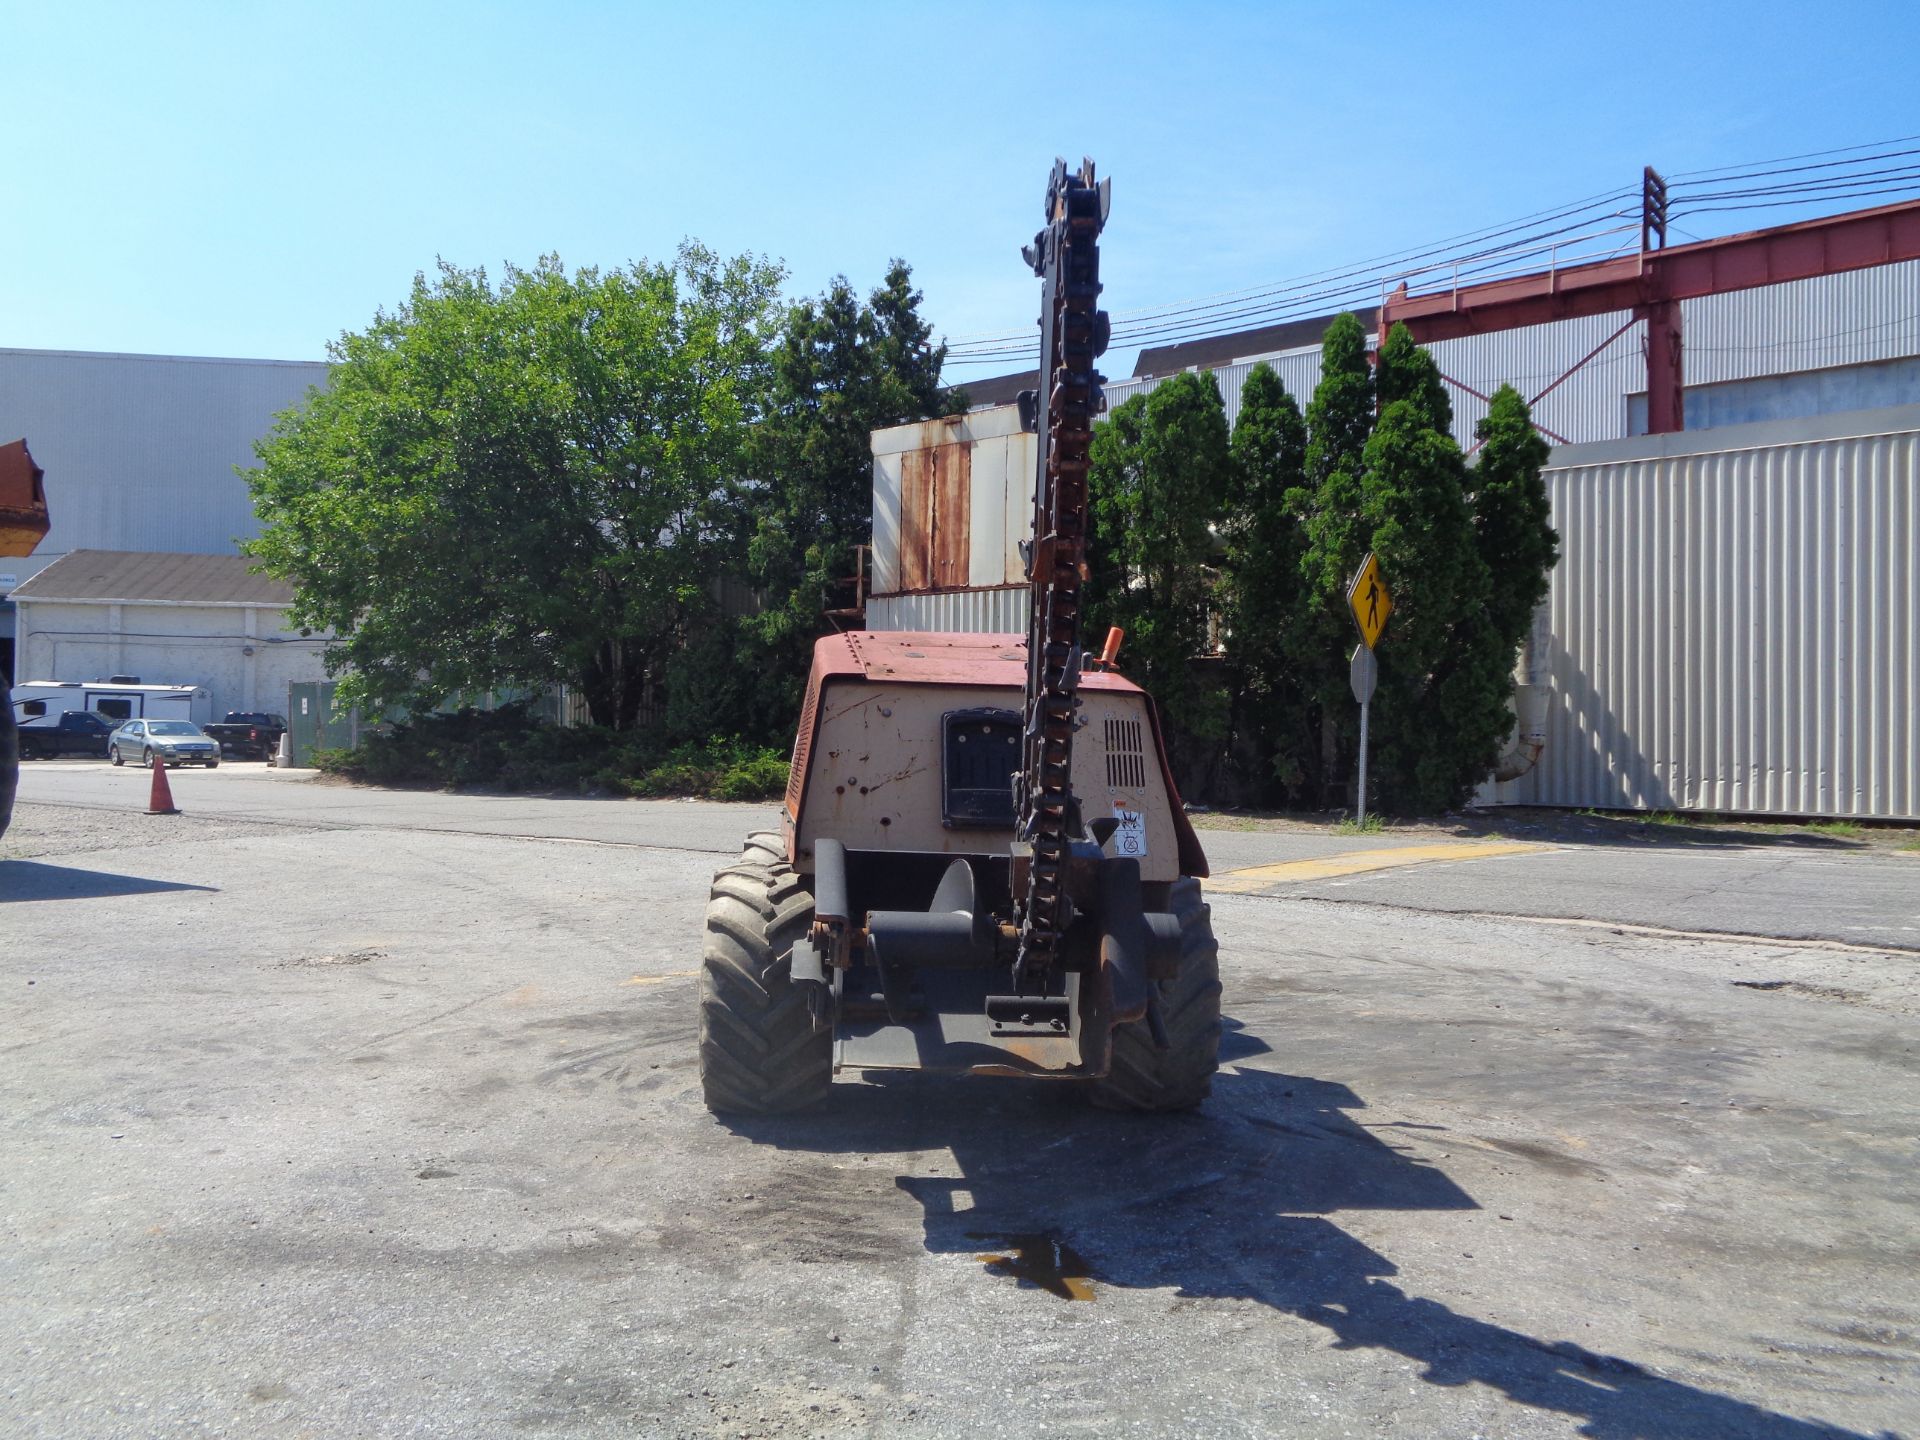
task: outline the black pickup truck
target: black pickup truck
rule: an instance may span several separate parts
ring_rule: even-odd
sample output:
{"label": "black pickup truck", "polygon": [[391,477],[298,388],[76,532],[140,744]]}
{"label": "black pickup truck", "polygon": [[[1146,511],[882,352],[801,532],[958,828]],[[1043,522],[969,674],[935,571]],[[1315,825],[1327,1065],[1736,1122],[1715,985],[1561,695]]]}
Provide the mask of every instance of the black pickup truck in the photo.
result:
{"label": "black pickup truck", "polygon": [[19,752],[21,760],[58,758],[64,756],[107,757],[109,736],[123,721],[97,711],[77,710],[22,724],[19,728]]}
{"label": "black pickup truck", "polygon": [[263,712],[227,712],[223,722],[202,727],[205,734],[219,743],[223,754],[246,758],[270,759],[276,752],[282,735],[288,728],[285,716]]}

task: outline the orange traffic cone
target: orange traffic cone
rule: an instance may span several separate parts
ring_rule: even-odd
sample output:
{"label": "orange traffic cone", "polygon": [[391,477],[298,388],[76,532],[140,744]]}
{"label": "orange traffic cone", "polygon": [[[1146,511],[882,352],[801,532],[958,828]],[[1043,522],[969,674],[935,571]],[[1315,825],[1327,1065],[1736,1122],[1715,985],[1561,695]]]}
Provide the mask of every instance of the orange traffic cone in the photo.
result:
{"label": "orange traffic cone", "polygon": [[181,813],[173,801],[164,762],[156,756],[152,763],[152,778],[148,814],[169,815]]}

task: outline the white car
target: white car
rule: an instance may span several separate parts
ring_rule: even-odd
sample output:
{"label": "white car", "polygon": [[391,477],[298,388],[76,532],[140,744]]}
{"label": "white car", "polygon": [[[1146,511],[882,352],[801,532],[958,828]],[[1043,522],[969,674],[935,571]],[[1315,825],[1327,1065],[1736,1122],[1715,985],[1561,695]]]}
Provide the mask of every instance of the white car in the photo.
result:
{"label": "white car", "polygon": [[115,766],[123,765],[129,758],[137,758],[141,764],[151,766],[158,760],[170,768],[185,764],[202,764],[209,768],[218,767],[221,747],[191,722],[179,720],[154,720],[136,719],[128,721],[115,730],[109,741],[109,757]]}

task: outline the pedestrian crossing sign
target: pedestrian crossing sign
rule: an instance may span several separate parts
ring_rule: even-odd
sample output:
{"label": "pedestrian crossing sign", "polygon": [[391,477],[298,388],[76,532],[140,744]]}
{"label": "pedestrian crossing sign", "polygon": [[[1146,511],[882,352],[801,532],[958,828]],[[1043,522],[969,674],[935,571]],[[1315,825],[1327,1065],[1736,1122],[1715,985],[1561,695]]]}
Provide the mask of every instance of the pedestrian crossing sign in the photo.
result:
{"label": "pedestrian crossing sign", "polygon": [[1376,555],[1369,551],[1348,588],[1348,602],[1363,641],[1370,650],[1375,647],[1393,610],[1393,601],[1387,589]]}

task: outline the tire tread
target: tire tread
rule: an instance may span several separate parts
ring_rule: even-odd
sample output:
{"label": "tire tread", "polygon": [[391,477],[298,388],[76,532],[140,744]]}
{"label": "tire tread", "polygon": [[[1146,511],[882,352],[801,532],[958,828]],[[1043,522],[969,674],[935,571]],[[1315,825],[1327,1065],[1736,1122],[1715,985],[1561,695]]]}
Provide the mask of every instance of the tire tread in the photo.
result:
{"label": "tire tread", "polygon": [[831,1083],[832,1032],[816,1030],[805,994],[790,981],[791,950],[811,925],[814,897],[787,862],[783,838],[769,831],[749,835],[740,857],[715,874],[709,900],[701,976],[699,1067],[705,1104],[717,1114],[783,1114],[823,1102]]}
{"label": "tire tread", "polygon": [[1173,886],[1168,909],[1182,920],[1182,950],[1179,976],[1156,985],[1171,1048],[1164,1053],[1155,1048],[1145,1019],[1119,1027],[1115,1031],[1109,1075],[1092,1083],[1089,1096],[1098,1107],[1112,1110],[1157,1113],[1191,1109],[1208,1097],[1218,1065],[1221,987],[1218,972],[1218,946],[1211,929],[1210,914],[1197,879],[1183,878]]}

